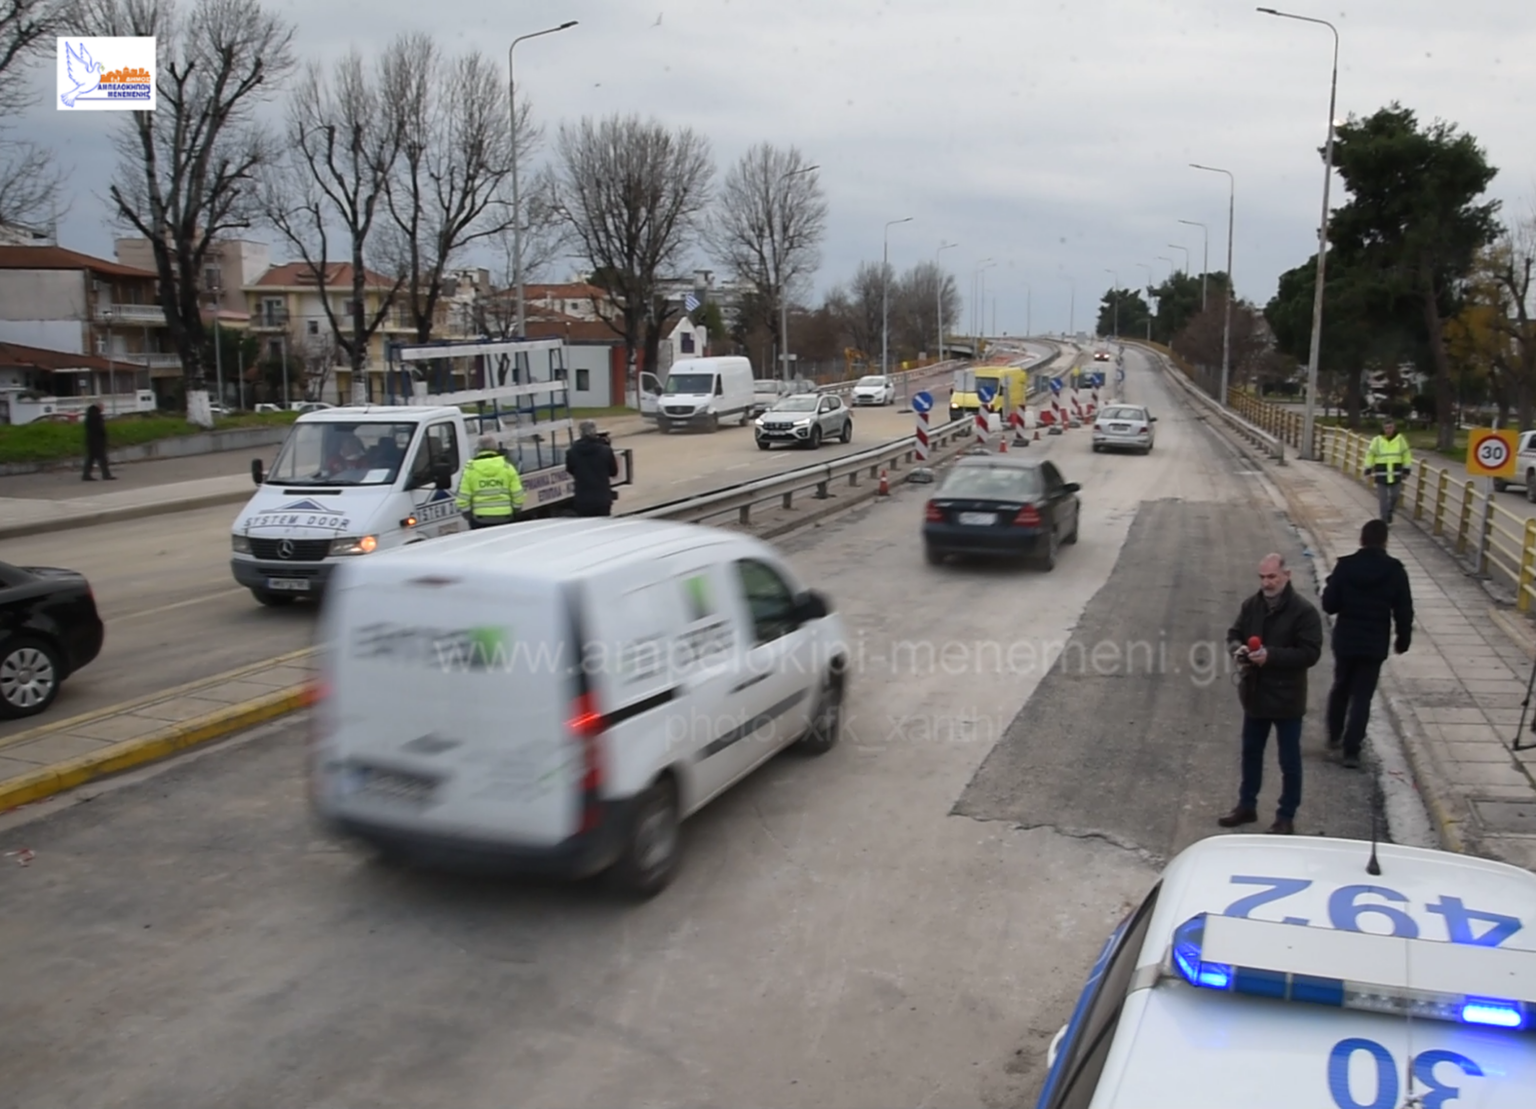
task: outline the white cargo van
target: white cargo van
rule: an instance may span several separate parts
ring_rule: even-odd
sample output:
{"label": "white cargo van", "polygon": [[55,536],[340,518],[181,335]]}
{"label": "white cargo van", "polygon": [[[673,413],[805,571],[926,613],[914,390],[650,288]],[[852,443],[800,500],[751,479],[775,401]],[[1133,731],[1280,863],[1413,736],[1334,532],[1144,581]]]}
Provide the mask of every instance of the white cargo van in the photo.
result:
{"label": "white cargo van", "polygon": [[713,431],[725,420],[734,419],[743,426],[752,418],[755,394],[754,382],[750,360],[737,356],[691,358],[675,364],[667,378],[657,405],[658,430],[666,432],[676,427],[702,427]]}
{"label": "white cargo van", "polygon": [[659,520],[550,520],[460,535],[345,564],[335,576],[322,617],[323,666],[311,763],[312,795],[319,814],[333,828],[399,857],[434,864],[582,876],[608,871],[632,892],[651,896],[669,881],[678,860],[680,822],[787,746],[822,754],[838,741],[848,656],[845,628],[824,597],[806,589],[768,544],[721,530]]}

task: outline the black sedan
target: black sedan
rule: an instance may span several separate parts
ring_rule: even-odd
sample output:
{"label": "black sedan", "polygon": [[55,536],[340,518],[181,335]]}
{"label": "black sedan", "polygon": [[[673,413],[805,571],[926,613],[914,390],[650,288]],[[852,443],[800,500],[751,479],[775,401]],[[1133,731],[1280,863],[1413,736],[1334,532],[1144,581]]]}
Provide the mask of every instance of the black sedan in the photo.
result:
{"label": "black sedan", "polygon": [[104,631],[89,584],[84,576],[72,570],[34,567],[22,568],[0,562],[0,718],[18,718],[42,713],[55,700],[62,681],[97,657],[103,644]]}
{"label": "black sedan", "polygon": [[1006,558],[1029,558],[1046,571],[1054,568],[1058,546],[1077,542],[1080,510],[1078,484],[1065,482],[1051,461],[996,455],[969,455],[959,460],[935,495],[927,502],[923,533],[928,563],[939,564],[947,555],[970,555]]}

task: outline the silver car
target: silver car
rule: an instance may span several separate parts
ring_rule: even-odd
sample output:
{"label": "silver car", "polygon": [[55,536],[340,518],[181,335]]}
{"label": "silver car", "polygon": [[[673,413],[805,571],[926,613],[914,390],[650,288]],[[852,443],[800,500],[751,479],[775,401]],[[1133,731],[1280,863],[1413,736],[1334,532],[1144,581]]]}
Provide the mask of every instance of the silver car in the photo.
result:
{"label": "silver car", "polygon": [[787,397],[757,419],[755,427],[756,443],[761,450],[769,450],[776,443],[790,443],[813,449],[826,440],[836,438],[845,444],[851,441],[853,428],[851,414],[840,397],[834,395],[798,394]]}
{"label": "silver car", "polygon": [[1094,452],[1110,449],[1134,449],[1145,455],[1153,449],[1155,434],[1152,425],[1157,421],[1144,405],[1110,404],[1097,414],[1092,430],[1092,443]]}

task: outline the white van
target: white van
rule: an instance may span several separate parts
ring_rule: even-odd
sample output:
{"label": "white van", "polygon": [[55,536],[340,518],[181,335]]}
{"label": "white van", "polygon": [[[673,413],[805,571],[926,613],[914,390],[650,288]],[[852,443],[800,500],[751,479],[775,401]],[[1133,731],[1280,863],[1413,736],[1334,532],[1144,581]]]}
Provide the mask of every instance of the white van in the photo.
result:
{"label": "white van", "polygon": [[649,897],[667,885],[679,858],[679,823],[786,746],[819,755],[837,743],[849,652],[843,623],[823,597],[805,588],[770,545],[722,530],[658,520],[549,520],[454,536],[345,564],[335,575],[322,615],[323,669],[311,756],[312,797],[322,819],[339,832],[373,844],[388,855],[443,865],[584,876],[609,870],[630,891]]}
{"label": "white van", "polygon": [[657,405],[658,430],[665,432],[679,426],[693,426],[716,430],[722,421],[734,419],[743,426],[752,418],[755,390],[751,364],[746,357],[722,356],[689,359],[676,363],[667,378]]}

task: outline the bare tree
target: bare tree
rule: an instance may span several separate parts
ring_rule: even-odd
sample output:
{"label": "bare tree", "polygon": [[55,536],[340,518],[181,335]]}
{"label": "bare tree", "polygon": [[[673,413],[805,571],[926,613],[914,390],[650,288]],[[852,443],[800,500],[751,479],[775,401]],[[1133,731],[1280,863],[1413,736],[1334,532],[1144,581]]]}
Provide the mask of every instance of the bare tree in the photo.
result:
{"label": "bare tree", "polygon": [[960,311],[960,296],[953,276],[934,261],[923,261],[910,268],[895,283],[891,292],[891,332],[893,348],[900,356],[913,356],[924,351],[937,352],[940,298],[943,302],[943,318],[947,321],[957,321]]}
{"label": "bare tree", "polygon": [[895,282],[893,267],[867,261],[861,263],[846,288],[835,289],[827,298],[827,304],[842,315],[844,330],[852,347],[864,354],[879,350],[883,323],[883,310],[882,297],[886,281]]}
{"label": "bare tree", "polygon": [[[563,216],[552,204],[553,190],[547,174],[523,200],[523,269],[525,281],[540,282],[568,242],[569,230]],[[514,228],[510,224],[489,238],[488,244],[494,251],[498,265],[492,276],[497,292],[477,298],[473,310],[473,325],[479,334],[508,340],[517,334],[516,292],[512,287],[516,280]]]}
{"label": "bare tree", "polygon": [[[337,62],[329,80],[316,63],[309,64],[290,101],[285,159],[267,181],[262,200],[268,221],[295,250],[315,284],[328,324],[351,369],[353,403],[367,402],[369,346],[391,310],[405,278],[397,270],[371,312],[366,301],[371,273],[367,266],[378,252],[378,242],[369,242],[382,218],[390,175],[395,171],[404,139],[398,116],[391,108],[411,80],[408,39],[396,39],[372,74],[356,49]],[[345,252],[350,271],[345,312],[337,313],[329,295],[340,272],[332,248]],[[333,231],[343,241],[333,244]]]}
{"label": "bare tree", "polygon": [[[446,271],[465,246],[512,230],[513,211],[502,195],[512,167],[511,123],[499,72],[477,51],[452,60],[444,58],[429,35],[405,35],[398,48],[400,98],[393,102],[401,134],[401,156],[396,171],[387,180],[386,196],[400,262],[397,268],[407,279],[400,295],[422,342],[430,339]],[[517,109],[518,149],[526,154],[539,143],[539,131],[531,122],[530,106],[526,101]]]}
{"label": "bare tree", "polygon": [[717,255],[737,278],[751,283],[757,294],[754,302],[766,318],[759,321],[776,334],[782,305],[796,284],[815,272],[820,262],[819,248],[826,231],[827,208],[816,171],[795,147],[783,150],[762,142],[748,150],[726,175],[717,207],[708,227],[707,240]]}
{"label": "bare tree", "polygon": [[696,232],[709,199],[714,169],[708,140],[687,128],[672,133],[657,121],[642,121],[636,116],[611,116],[598,123],[586,118],[577,126],[561,126],[558,142],[557,204],[593,269],[592,283],[607,294],[619,314],[610,324],[624,339],[629,370],[628,389],[636,391],[636,349],[642,347],[646,367],[656,369],[661,335],[678,310],[658,293],[658,280],[664,270],[677,266]]}
{"label": "bare tree", "polygon": [[197,0],[183,17],[172,0],[86,0],[81,23],[94,36],[154,36],[157,41],[157,110],[124,113],[125,130],[118,136],[119,170],[108,192],[119,220],[148,239],[154,252],[161,307],[183,368],[188,420],[202,427],[212,427],[204,360],[207,347],[202,311],[204,265],[210,246],[228,231],[250,227],[256,214],[254,184],[258,170],[271,159],[271,146],[255,118],[255,109],[293,69],[292,25],[268,13],[258,0]]}
{"label": "bare tree", "polygon": [[1503,229],[1501,240],[1493,251],[1494,277],[1502,292],[1503,306],[1495,325],[1505,335],[1512,346],[1509,371],[1511,400],[1520,429],[1529,427],[1536,413],[1536,319],[1532,319],[1531,302],[1533,269],[1536,265],[1536,206],[1531,206],[1521,220]]}
{"label": "bare tree", "polygon": [[[77,0],[0,0],[0,121],[17,117],[31,104],[33,97],[29,82],[34,62],[46,55],[58,36],[68,30],[77,16]],[[57,195],[60,177],[51,153],[33,143],[6,138],[5,128],[0,125],[0,224],[24,225],[37,223],[49,211]]]}

